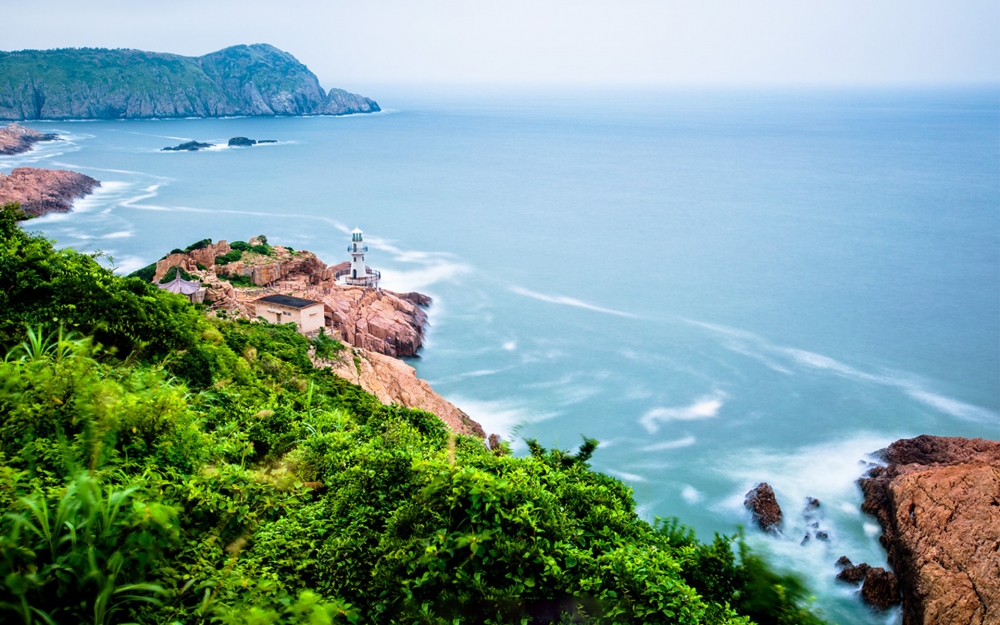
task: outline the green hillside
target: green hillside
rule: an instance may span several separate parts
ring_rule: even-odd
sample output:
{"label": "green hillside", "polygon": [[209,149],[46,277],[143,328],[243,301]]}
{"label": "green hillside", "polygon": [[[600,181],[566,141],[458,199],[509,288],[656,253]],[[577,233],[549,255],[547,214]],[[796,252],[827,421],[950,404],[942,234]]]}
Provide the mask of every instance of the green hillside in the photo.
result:
{"label": "green hillside", "polygon": [[819,624],[806,607],[806,590],[795,577],[775,573],[739,540],[719,535],[707,545],[675,521],[649,524],[638,517],[629,487],[588,467],[597,441],[586,440],[573,454],[528,442],[530,455],[516,458],[506,446],[491,452],[479,438],[455,435],[430,413],[381,404],[375,397],[311,361],[346,347],[322,335],[312,342],[289,326],[207,319],[197,307],[140,279],[115,276],[86,254],[54,249],[49,241],[21,230],[15,204],[0,210],[0,449],[0,504],[8,513],[0,519],[0,618],[4,623],[92,624],[495,623]]}
{"label": "green hillside", "polygon": [[246,115],[342,114],[378,111],[378,104],[354,93],[345,99],[340,89],[329,98],[313,73],[290,54],[267,44],[234,46],[199,57],[193,57],[126,49],[70,49],[0,52],[0,119],[20,120],[43,119],[98,119]]}

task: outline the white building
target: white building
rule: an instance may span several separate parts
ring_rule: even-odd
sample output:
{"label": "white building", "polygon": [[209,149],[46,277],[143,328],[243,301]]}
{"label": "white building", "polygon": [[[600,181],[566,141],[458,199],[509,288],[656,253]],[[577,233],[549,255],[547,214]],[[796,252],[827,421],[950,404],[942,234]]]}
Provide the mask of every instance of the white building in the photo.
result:
{"label": "white building", "polygon": [[315,332],[324,326],[324,303],[310,300],[283,295],[271,295],[259,299],[254,302],[257,316],[272,323],[281,324],[295,322],[301,333]]}
{"label": "white building", "polygon": [[363,243],[363,232],[356,227],[352,232],[352,241],[347,250],[351,255],[350,267],[347,274],[343,276],[343,283],[349,285],[378,287],[381,273],[366,266],[365,255],[369,248]]}

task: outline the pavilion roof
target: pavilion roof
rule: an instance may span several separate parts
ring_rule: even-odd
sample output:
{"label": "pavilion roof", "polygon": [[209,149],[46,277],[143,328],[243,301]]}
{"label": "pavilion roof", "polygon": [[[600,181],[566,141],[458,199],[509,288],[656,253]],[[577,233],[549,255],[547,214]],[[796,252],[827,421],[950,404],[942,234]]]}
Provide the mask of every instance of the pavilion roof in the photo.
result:
{"label": "pavilion roof", "polygon": [[201,287],[200,282],[193,282],[184,280],[181,276],[179,270],[174,280],[164,284],[158,284],[158,288],[174,293],[186,295],[190,295],[196,293]]}

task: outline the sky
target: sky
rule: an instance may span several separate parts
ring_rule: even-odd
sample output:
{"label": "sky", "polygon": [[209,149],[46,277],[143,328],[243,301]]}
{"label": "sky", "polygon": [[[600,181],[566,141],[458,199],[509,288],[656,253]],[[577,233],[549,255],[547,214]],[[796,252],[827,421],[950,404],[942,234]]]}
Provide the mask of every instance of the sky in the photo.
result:
{"label": "sky", "polygon": [[356,0],[348,3],[335,0],[0,0],[0,13],[8,24],[0,44],[4,50],[62,47],[127,47],[198,56],[237,43],[269,43],[292,53],[316,73],[325,87],[376,84],[565,85],[569,86],[924,85],[966,83],[1000,83],[1000,0],[602,0]]}

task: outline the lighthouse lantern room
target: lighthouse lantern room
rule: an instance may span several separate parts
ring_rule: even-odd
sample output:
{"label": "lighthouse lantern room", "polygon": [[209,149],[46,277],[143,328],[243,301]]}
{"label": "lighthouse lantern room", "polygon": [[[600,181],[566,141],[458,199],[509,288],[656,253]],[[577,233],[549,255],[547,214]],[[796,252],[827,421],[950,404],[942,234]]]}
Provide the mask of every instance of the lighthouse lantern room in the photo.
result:
{"label": "lighthouse lantern room", "polygon": [[378,287],[378,283],[381,273],[366,266],[365,255],[368,249],[363,240],[363,232],[356,227],[351,234],[351,243],[348,247],[348,251],[351,255],[350,266],[347,273],[343,277],[343,282],[348,285]]}

